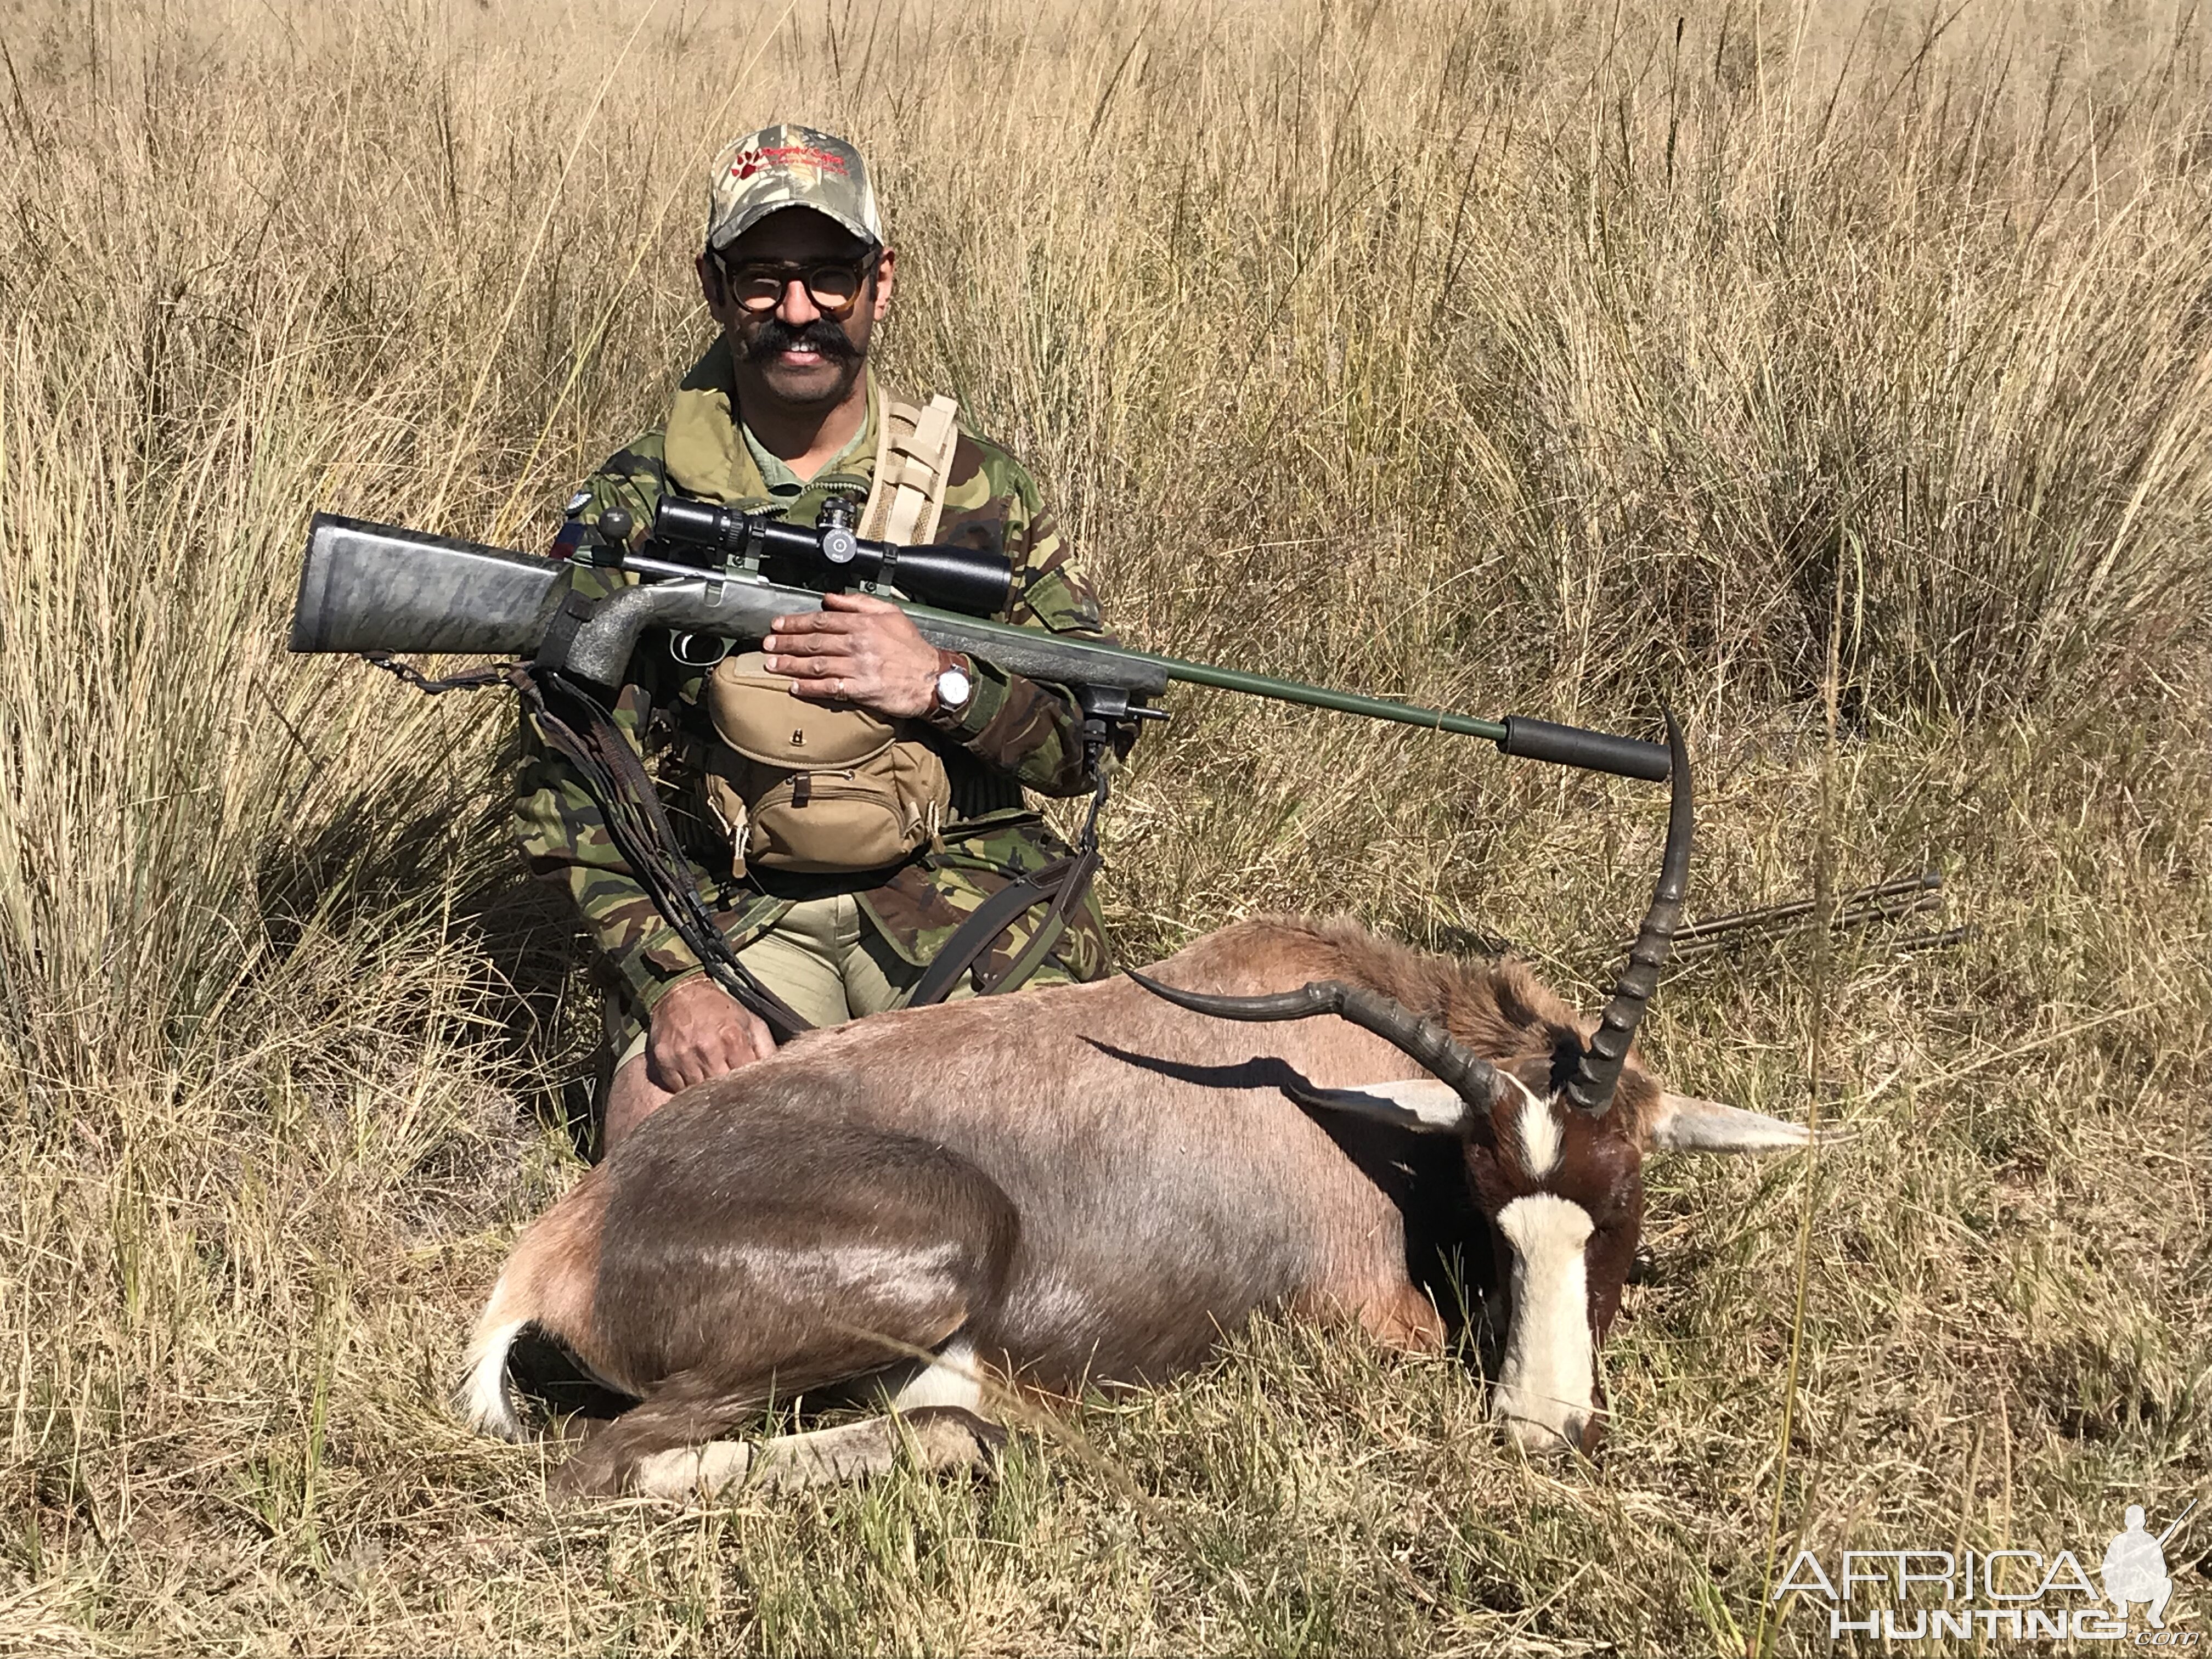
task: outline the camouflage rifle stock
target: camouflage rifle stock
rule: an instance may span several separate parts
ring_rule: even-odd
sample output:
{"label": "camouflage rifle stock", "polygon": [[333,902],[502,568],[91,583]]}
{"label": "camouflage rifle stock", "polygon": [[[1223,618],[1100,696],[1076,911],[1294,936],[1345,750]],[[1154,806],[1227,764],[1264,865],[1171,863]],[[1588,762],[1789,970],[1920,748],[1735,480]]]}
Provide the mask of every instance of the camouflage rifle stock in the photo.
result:
{"label": "camouflage rifle stock", "polygon": [[[715,555],[709,565],[622,551],[609,561],[646,579],[595,604],[568,597],[560,562],[327,514],[313,520],[289,643],[295,652],[424,652],[518,655],[607,688],[620,683],[641,635],[648,629],[747,642],[764,637],[775,617],[822,609],[822,587],[878,591],[901,605],[928,642],[1076,692],[1088,713],[1111,720],[1165,718],[1146,705],[1178,681],[1484,738],[1508,754],[1657,781],[1668,777],[1668,750],[1658,744],[1518,716],[1491,720],[1000,623],[907,597],[938,593],[961,609],[1002,610],[1007,578],[1005,560],[958,548],[896,548],[860,540],[832,515],[817,530],[682,502],[657,517],[652,546]],[[628,544],[627,514],[600,529],[617,549]],[[793,568],[807,586],[771,577]]]}

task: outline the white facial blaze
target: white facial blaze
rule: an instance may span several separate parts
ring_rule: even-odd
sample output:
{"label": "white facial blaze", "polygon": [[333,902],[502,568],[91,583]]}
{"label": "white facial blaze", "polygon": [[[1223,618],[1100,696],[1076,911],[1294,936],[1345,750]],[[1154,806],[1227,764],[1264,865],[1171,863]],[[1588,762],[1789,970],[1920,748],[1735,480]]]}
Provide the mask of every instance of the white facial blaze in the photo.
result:
{"label": "white facial blaze", "polygon": [[1594,1228],[1589,1214],[1578,1205],[1553,1194],[1535,1194],[1515,1199],[1500,1211],[1496,1223],[1513,1249],[1511,1324],[1502,1370],[1490,1410],[1528,1449],[1551,1449],[1578,1443],[1583,1426],[1595,1411],[1595,1358],[1589,1323],[1585,1247]]}
{"label": "white facial blaze", "polygon": [[1557,1115],[1555,1100],[1539,1097],[1508,1072],[1502,1074],[1523,1097],[1516,1119],[1522,1162],[1531,1179],[1540,1180],[1550,1175],[1559,1164],[1563,1151],[1563,1128]]}

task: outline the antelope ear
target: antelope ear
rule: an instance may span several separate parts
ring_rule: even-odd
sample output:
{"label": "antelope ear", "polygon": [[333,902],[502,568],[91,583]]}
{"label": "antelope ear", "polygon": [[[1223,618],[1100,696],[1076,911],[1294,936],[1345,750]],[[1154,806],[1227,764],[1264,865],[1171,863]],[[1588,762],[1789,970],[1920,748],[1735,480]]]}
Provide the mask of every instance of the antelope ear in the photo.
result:
{"label": "antelope ear", "polygon": [[1448,1084],[1425,1078],[1369,1085],[1352,1089],[1322,1089],[1296,1079],[1285,1085],[1285,1092],[1302,1106],[1364,1118],[1419,1133],[1457,1133],[1467,1121],[1469,1104]]}
{"label": "antelope ear", "polygon": [[[1807,1127],[1728,1104],[1666,1091],[1650,1129],[1650,1146],[1661,1150],[1746,1154],[1801,1148],[1813,1145],[1815,1138]],[[1848,1131],[1823,1130],[1818,1139],[1824,1146],[1848,1138]]]}

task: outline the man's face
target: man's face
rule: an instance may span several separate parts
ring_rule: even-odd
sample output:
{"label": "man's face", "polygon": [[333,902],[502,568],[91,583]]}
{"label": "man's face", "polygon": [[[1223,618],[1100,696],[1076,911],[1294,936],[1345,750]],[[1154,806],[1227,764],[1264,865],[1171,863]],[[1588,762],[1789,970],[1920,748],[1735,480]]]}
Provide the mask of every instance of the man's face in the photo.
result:
{"label": "man's face", "polygon": [[[887,312],[891,295],[894,257],[887,247],[870,264],[868,246],[827,216],[806,209],[787,208],[772,214],[715,255],[702,255],[698,267],[707,306],[729,339],[743,392],[762,393],[797,410],[834,408],[846,398],[861,373],[874,325]],[[827,313],[810,288],[808,276],[828,268],[860,269],[855,301],[842,320]],[[775,302],[756,310],[741,302],[741,295],[764,276],[776,282]]]}

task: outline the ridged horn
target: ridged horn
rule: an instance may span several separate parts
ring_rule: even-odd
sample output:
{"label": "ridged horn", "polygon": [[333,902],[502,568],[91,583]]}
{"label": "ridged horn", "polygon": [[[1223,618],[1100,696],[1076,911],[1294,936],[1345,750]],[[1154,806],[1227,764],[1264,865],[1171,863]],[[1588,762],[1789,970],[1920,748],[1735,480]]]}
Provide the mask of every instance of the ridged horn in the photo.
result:
{"label": "ridged horn", "polygon": [[1600,1022],[1565,1091],[1571,1103],[1585,1112],[1599,1114],[1607,1110],[1635,1031],[1656,988],[1680,919],[1691,855],[1694,814],[1690,768],[1683,736],[1672,708],[1663,705],[1671,762],[1670,815],[1662,869],[1649,909]]}
{"label": "ridged horn", "polygon": [[1193,992],[1170,987],[1131,969],[1129,976],[1150,993],[1180,1007],[1211,1017],[1247,1022],[1269,1022],[1334,1014],[1386,1040],[1431,1072],[1475,1109],[1486,1110],[1498,1085],[1498,1074],[1488,1062],[1456,1042],[1439,1023],[1417,1015],[1394,1000],[1339,981],[1315,981],[1291,992],[1249,996],[1231,996]]}

